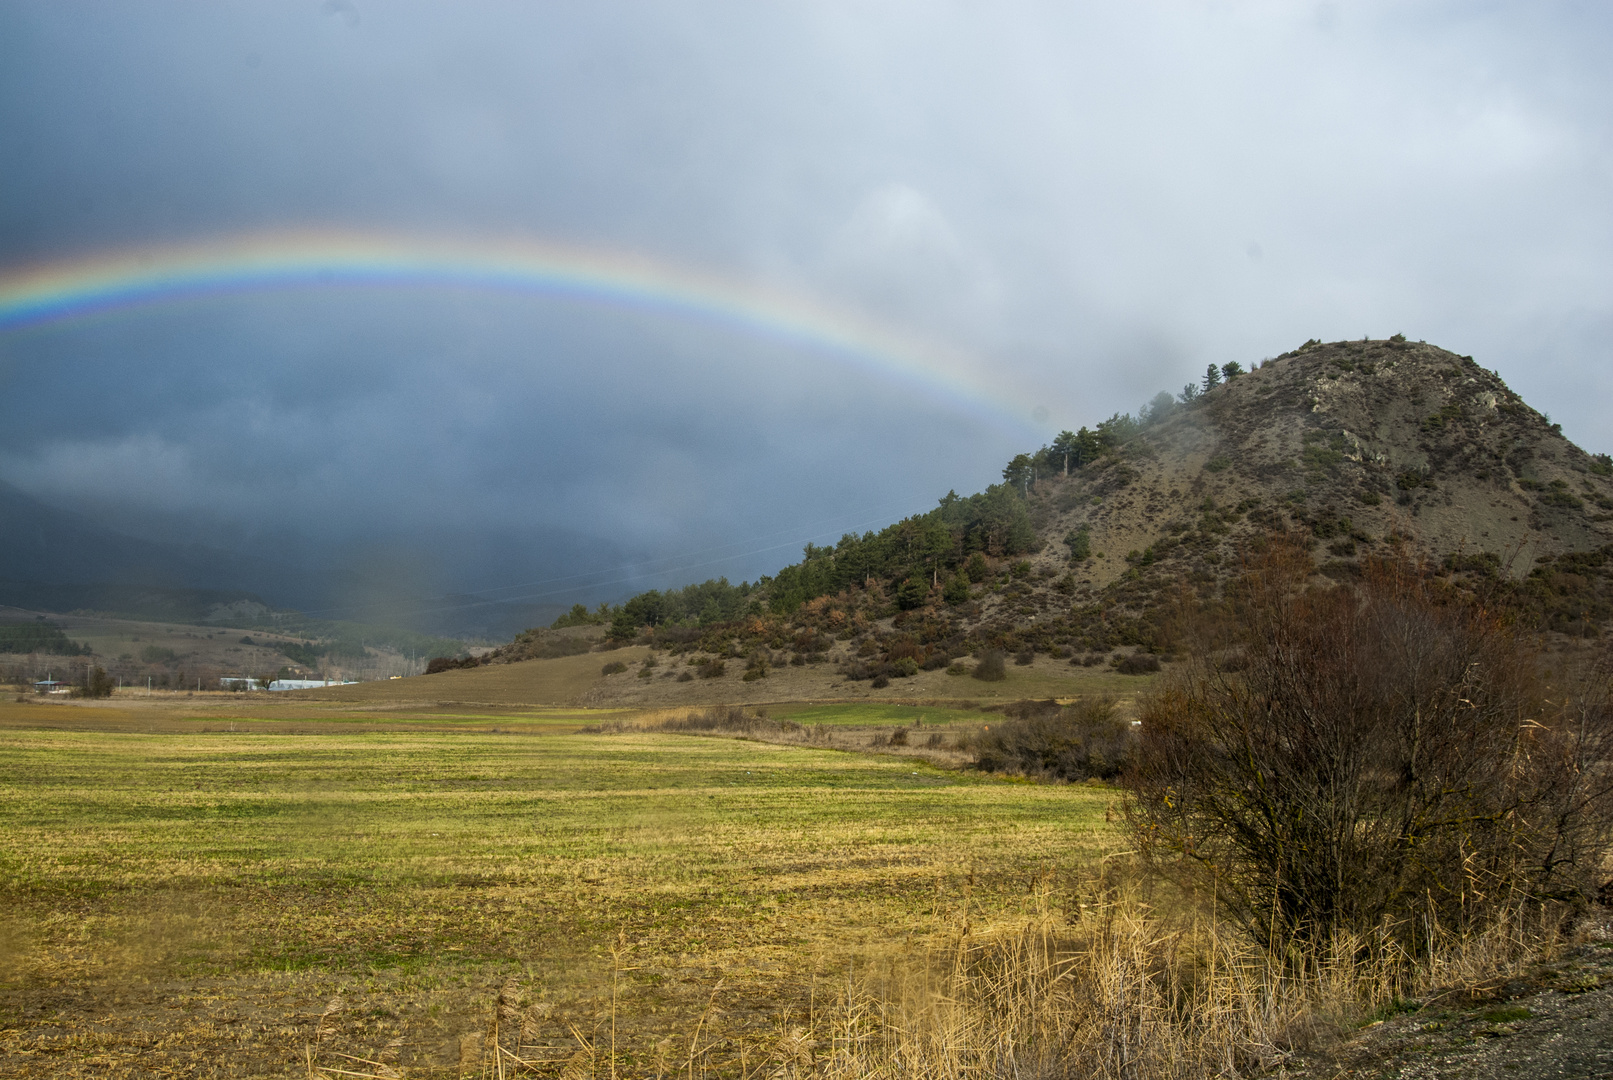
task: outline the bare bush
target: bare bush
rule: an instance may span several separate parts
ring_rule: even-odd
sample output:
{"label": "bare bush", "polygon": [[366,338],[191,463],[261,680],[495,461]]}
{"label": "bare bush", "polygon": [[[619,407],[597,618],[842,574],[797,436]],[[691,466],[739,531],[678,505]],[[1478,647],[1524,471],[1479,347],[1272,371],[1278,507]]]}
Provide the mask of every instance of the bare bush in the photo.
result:
{"label": "bare bush", "polygon": [[1068,781],[1117,777],[1128,760],[1135,740],[1130,724],[1116,718],[1114,703],[1107,699],[1084,699],[1063,707],[1053,700],[1018,702],[1003,708],[1009,719],[975,735],[971,743],[978,768],[989,771],[1012,772]]}
{"label": "bare bush", "polygon": [[1229,639],[1200,641],[1199,656],[1145,705],[1136,764],[1128,774],[1131,821],[1145,850],[1217,898],[1221,909],[1261,942],[1325,941],[1338,932],[1375,933],[1386,927],[1407,956],[1427,953],[1427,926],[1476,927],[1524,899],[1569,899],[1587,895],[1606,848],[1613,789],[1607,762],[1609,715],[1604,694],[1565,702],[1540,681],[1534,650],[1494,615],[1404,564],[1370,566],[1359,587],[1304,588],[1310,562],[1301,543],[1280,537],[1240,586],[1242,611]]}
{"label": "bare bush", "polygon": [[985,681],[1003,681],[1007,676],[1004,660],[1004,655],[1001,650],[991,649],[981,654],[978,662],[972,672],[973,677]]}
{"label": "bare bush", "polygon": [[1158,657],[1145,653],[1132,653],[1118,659],[1114,666],[1119,673],[1129,675],[1140,675],[1161,671],[1161,665]]}

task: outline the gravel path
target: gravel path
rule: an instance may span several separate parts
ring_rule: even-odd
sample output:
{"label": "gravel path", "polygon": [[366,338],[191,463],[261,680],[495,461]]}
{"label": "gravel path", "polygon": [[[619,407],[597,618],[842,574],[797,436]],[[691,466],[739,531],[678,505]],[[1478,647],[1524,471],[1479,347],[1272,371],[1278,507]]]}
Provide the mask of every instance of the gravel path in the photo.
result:
{"label": "gravel path", "polygon": [[1553,1080],[1560,1078],[1613,1079],[1613,940],[1567,948],[1526,978],[1515,979],[1481,996],[1456,1003],[1436,997],[1421,1008],[1369,1026],[1341,1046],[1297,1060],[1275,1074],[1297,1080]]}

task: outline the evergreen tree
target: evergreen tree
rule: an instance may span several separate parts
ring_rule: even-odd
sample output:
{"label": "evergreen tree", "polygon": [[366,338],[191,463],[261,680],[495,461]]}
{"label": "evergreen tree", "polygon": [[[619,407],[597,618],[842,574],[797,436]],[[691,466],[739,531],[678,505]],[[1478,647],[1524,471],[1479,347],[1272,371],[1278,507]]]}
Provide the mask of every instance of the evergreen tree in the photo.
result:
{"label": "evergreen tree", "polygon": [[1034,464],[1030,455],[1022,453],[1015,456],[1004,469],[1002,474],[1004,481],[1012,487],[1027,493],[1034,478]]}

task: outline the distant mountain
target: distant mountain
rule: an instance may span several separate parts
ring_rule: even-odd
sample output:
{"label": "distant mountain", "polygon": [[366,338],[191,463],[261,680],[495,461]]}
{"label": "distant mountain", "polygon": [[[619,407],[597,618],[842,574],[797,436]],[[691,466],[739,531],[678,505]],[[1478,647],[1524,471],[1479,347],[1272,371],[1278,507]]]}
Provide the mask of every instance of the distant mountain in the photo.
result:
{"label": "distant mountain", "polygon": [[198,621],[217,607],[238,604],[288,606],[308,601],[297,570],[265,560],[200,545],[171,545],[139,539],[105,528],[81,515],[55,508],[0,482],[0,603],[43,610],[95,609],[176,621]]}

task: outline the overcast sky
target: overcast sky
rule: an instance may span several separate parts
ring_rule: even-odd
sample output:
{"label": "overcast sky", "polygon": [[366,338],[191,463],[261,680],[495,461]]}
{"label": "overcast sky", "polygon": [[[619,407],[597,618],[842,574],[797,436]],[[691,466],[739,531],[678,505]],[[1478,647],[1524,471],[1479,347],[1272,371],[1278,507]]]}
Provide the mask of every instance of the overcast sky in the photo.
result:
{"label": "overcast sky", "polygon": [[314,288],[165,304],[0,335],[0,480],[146,536],[192,538],[323,565],[384,566],[402,594],[517,586],[511,594],[550,593],[549,578],[601,570],[568,604],[719,574],[750,579],[793,559],[804,541],[875,526],[996,480],[1007,456],[1195,379],[1208,363],[1259,361],[1305,341],[1402,333],[1475,356],[1590,451],[1613,451],[1612,8],[1600,3],[855,3],[429,4],[349,2],[70,4],[14,0],[0,8],[0,273],[109,251],[298,228],[533,239],[634,254],[849,310],[971,357],[977,384],[1010,383],[1046,413],[975,407],[847,357],[691,319],[604,305],[439,290]]}

